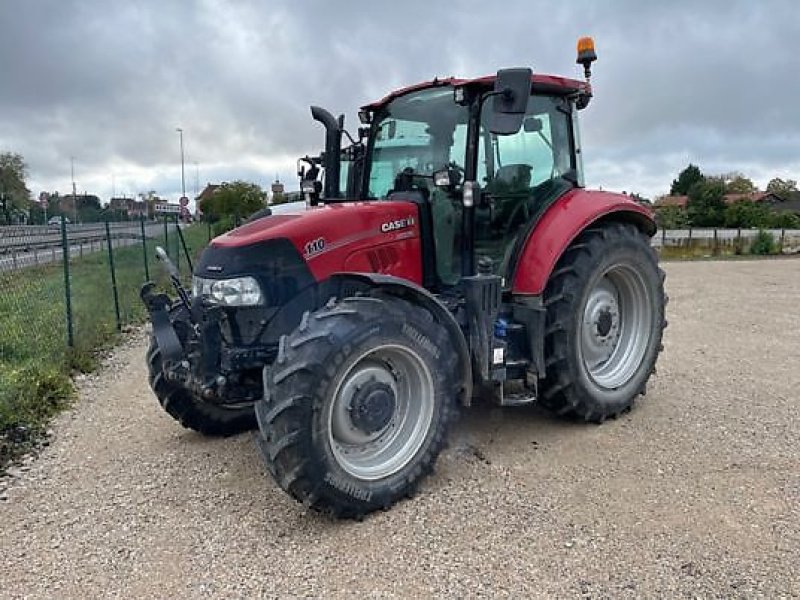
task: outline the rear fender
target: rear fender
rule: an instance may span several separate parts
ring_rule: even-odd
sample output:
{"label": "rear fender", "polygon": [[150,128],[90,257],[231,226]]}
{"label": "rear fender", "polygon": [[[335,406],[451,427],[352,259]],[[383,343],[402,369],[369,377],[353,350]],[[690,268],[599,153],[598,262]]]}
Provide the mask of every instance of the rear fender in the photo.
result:
{"label": "rear fender", "polygon": [[605,221],[631,222],[651,237],[657,229],[651,210],[625,195],[606,192],[576,189],[561,197],[546,211],[530,234],[524,245],[513,276],[511,289],[514,294],[529,295],[542,295],[549,278],[559,259],[576,237],[587,228]]}

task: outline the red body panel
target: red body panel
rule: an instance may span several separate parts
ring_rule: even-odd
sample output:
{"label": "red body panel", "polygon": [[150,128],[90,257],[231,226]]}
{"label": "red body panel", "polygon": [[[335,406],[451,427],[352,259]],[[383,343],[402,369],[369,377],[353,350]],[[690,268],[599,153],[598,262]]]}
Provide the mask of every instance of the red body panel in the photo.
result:
{"label": "red body panel", "polygon": [[647,224],[647,229],[654,232],[655,224],[652,211],[624,195],[606,192],[574,189],[560,198],[544,214],[528,238],[518,262],[512,286],[512,291],[519,294],[538,295],[543,292],[549,277],[556,263],[570,243],[590,224],[607,215],[618,213],[636,221]]}
{"label": "red body panel", "polygon": [[[363,106],[364,109],[376,109],[384,105],[393,99],[411,92],[440,85],[449,85],[456,86],[474,84],[490,87],[494,85],[496,75],[490,75],[472,79],[449,78],[433,80],[412,85],[392,92],[380,100]],[[565,94],[577,91],[588,91],[592,88],[586,82],[558,76],[541,74],[533,74],[531,78],[532,84],[546,86],[554,88],[563,88]]]}
{"label": "red body panel", "polygon": [[301,210],[296,213],[275,215],[255,221],[214,239],[212,245],[224,247],[241,247],[270,239],[283,238],[289,239],[302,256],[317,281],[322,281],[334,273],[343,271],[376,272],[394,275],[419,284],[423,282],[417,205],[407,202],[371,201],[327,205]]}

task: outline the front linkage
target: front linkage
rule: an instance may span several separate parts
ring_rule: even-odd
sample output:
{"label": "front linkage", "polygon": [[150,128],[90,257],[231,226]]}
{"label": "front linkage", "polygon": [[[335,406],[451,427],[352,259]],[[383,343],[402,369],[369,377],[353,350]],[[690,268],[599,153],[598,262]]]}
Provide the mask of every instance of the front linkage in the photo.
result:
{"label": "front linkage", "polygon": [[252,428],[255,424],[252,408],[253,402],[261,396],[260,368],[275,350],[269,347],[236,348],[227,343],[223,330],[227,324],[227,316],[222,307],[208,303],[205,299],[197,298],[192,302],[188,292],[181,284],[178,271],[162,248],[157,248],[157,255],[164,267],[179,298],[173,300],[166,294],[157,292],[154,282],[147,282],[142,288],[140,296],[148,311],[153,329],[148,358],[150,383],[164,409],[185,426],[205,434],[216,435],[229,435]]}

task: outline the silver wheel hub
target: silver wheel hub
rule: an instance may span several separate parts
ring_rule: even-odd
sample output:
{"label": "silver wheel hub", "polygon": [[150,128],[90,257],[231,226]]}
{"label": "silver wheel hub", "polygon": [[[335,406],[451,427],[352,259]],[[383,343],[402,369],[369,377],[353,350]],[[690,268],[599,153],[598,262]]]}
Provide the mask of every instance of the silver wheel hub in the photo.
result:
{"label": "silver wheel hub", "polygon": [[625,265],[616,265],[607,270],[596,282],[587,297],[582,316],[580,339],[580,350],[584,367],[590,379],[600,387],[613,390],[626,384],[636,373],[645,355],[649,341],[653,316],[650,309],[650,297],[648,289],[640,274],[632,267]]}
{"label": "silver wheel hub", "polygon": [[367,351],[346,370],[337,387],[327,412],[328,438],[333,455],[340,467],[349,474],[362,480],[376,480],[390,476],[402,469],[414,458],[424,443],[433,420],[434,406],[434,391],[433,378],[429,368],[417,353],[402,345],[384,345]]}

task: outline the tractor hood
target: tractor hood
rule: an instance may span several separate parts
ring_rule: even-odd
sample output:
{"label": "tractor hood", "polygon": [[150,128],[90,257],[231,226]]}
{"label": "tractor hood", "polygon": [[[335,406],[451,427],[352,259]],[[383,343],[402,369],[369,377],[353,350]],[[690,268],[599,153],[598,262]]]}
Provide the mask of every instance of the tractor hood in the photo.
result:
{"label": "tractor hood", "polygon": [[[291,243],[317,281],[322,281],[336,272],[347,271],[394,273],[415,280],[420,279],[419,227],[417,206],[411,202],[393,201],[367,201],[298,208],[292,212],[271,215],[247,224],[212,240],[209,249],[213,254],[254,253],[274,240],[285,240]],[[381,252],[381,247],[390,249],[388,254],[397,260],[385,261],[386,252]]]}

